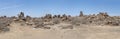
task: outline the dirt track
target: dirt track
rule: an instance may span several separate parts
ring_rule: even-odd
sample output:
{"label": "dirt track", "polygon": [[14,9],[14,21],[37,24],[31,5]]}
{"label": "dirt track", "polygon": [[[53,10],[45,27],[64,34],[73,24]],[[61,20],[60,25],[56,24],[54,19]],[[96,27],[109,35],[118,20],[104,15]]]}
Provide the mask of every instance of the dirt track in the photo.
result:
{"label": "dirt track", "polygon": [[11,31],[5,33],[1,33],[0,35],[0,39],[120,39],[120,27],[119,26],[113,27],[115,26],[77,26],[80,28],[68,29],[61,29],[63,30],[57,29],[49,29],[51,30],[47,29],[46,30],[44,29],[34,29],[30,27],[20,26],[16,24],[17,25],[14,24],[13,26],[12,24]]}

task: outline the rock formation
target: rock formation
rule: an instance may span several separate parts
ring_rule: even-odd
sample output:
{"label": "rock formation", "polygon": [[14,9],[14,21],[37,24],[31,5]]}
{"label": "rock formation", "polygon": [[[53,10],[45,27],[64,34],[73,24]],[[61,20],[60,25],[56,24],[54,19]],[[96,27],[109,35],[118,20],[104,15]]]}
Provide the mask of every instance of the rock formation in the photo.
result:
{"label": "rock formation", "polygon": [[83,12],[81,10],[80,13],[79,17],[80,15],[80,17],[83,16]]}
{"label": "rock formation", "polygon": [[19,12],[21,13],[17,16],[19,17],[13,16],[12,17],[2,16],[0,18],[0,31],[9,31],[9,27],[7,27],[11,25],[10,24],[15,22],[16,23],[25,24],[23,25],[31,26],[35,28],[38,28],[49,29],[51,28],[47,26],[53,26],[58,24],[65,23],[72,24],[70,26],[64,27],[63,26],[64,30],[66,28],[73,28],[74,24],[75,26],[88,25],[105,25],[116,26],[120,26],[120,16],[110,16],[105,12],[101,12],[98,14],[88,15],[84,15],[82,11],[80,11],[80,13],[79,17],[75,16],[67,15],[66,14],[60,15],[53,15],[53,16],[50,14],[46,14],[45,16],[41,17],[37,17],[25,16],[23,12]]}

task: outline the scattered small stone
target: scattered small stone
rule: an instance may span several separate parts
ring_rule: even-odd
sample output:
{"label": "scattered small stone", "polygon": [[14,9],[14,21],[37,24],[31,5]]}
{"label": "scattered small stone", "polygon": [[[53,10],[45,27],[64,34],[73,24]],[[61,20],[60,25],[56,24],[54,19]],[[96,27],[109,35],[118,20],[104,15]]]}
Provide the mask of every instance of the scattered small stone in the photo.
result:
{"label": "scattered small stone", "polygon": [[58,26],[61,22],[62,23],[72,24],[68,26],[64,25],[63,24],[62,29],[73,29],[74,26],[73,25],[79,26],[84,25],[92,25],[90,24],[95,25],[107,25],[116,26],[120,26],[120,16],[110,16],[106,13],[108,12],[99,12],[99,14],[88,15],[84,15],[82,11],[80,11],[80,15],[78,16],[73,16],[64,14],[62,15],[56,15],[46,14],[45,16],[41,17],[36,17],[26,16],[25,17],[24,12],[20,12],[20,15],[19,13],[17,17],[15,16],[9,17],[5,16],[1,16],[0,19],[0,31],[4,31],[5,32],[10,30],[9,27],[10,26],[12,26],[10,24],[14,22],[15,23],[20,23],[22,27],[23,26],[25,25],[26,26],[34,26],[32,27],[37,28],[49,29],[52,27],[46,27],[49,26],[53,26],[58,24]]}

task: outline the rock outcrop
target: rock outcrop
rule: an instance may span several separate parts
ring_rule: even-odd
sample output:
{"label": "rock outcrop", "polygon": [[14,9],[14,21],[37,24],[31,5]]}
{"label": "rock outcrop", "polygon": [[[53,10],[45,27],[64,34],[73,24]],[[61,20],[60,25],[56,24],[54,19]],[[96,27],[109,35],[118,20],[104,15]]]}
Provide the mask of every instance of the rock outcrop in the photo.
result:
{"label": "rock outcrop", "polygon": [[[25,16],[23,12],[19,12],[21,13],[17,16],[19,17],[13,16],[12,17],[2,16],[0,18],[0,31],[5,31],[3,32],[11,30],[9,28],[10,24],[16,22],[14,23],[19,23],[23,24],[24,27],[24,25],[31,26],[34,28],[40,28],[47,29],[51,29],[51,27],[51,26],[58,25],[61,23],[65,23],[72,24],[66,27],[62,27],[65,29],[67,28],[71,28],[71,29],[75,26],[73,25],[77,26],[92,25],[105,25],[116,26],[120,26],[120,16],[110,16],[105,12],[101,12],[98,14],[88,15],[84,15],[82,11],[80,11],[80,15],[78,16],[73,16],[64,14],[62,15],[56,15],[46,14],[45,16],[41,17],[37,17]],[[50,27],[48,27],[49,25]]]}

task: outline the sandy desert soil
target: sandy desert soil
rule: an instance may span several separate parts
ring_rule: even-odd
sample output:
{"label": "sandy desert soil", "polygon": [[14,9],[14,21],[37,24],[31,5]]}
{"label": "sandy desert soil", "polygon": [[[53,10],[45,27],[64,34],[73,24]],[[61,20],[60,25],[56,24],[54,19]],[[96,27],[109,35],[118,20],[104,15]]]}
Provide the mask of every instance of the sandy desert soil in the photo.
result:
{"label": "sandy desert soil", "polygon": [[26,26],[19,26],[19,24],[12,24],[11,29],[9,32],[3,33],[0,34],[0,39],[120,39],[120,27],[118,26],[114,26],[116,27],[112,26],[78,26],[73,29],[36,29]]}
{"label": "sandy desert soil", "polygon": [[65,15],[56,15],[52,16],[51,14],[46,14],[48,15],[38,18],[40,17],[36,18],[33,18],[29,16],[27,16],[25,17],[23,12],[21,12],[19,16],[18,14],[18,17],[5,17],[7,16],[0,17],[0,39],[120,39],[120,16],[110,16],[106,13],[101,13],[100,11],[100,13],[96,15],[92,14],[94,15],[85,15],[80,12],[81,14],[79,15],[81,16],[78,16],[72,17],[68,15],[68,16],[64,14]]}

